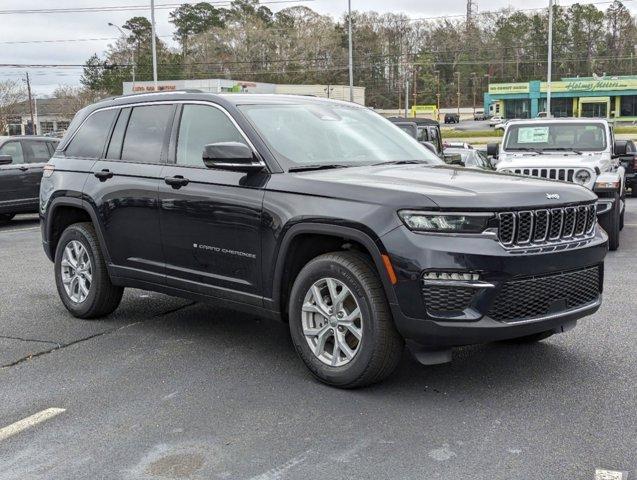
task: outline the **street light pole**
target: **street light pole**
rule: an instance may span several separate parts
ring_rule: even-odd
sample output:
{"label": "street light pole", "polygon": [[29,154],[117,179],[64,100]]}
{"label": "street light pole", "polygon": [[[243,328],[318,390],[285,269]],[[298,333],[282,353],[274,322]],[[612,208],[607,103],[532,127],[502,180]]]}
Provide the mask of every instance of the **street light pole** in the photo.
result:
{"label": "street light pole", "polygon": [[352,30],[351,7],[351,0],[348,0],[348,52],[349,60],[348,58],[349,74],[349,90],[350,102],[354,102],[353,81],[353,63]]}
{"label": "street light pole", "polygon": [[154,0],[150,0],[151,8],[151,32],[152,38],[151,42],[152,48],[153,77],[154,86],[154,90],[157,91],[158,87],[157,80],[157,57],[156,46],[155,23]]}
{"label": "street light pole", "polygon": [[440,119],[440,71],[435,69],[434,73],[436,74],[436,118],[438,122]]}
{"label": "street light pole", "polygon": [[546,112],[547,118],[551,118],[551,98],[552,64],[552,55],[553,33],[553,0],[549,0],[548,32],[548,57],[547,80],[547,93]]}

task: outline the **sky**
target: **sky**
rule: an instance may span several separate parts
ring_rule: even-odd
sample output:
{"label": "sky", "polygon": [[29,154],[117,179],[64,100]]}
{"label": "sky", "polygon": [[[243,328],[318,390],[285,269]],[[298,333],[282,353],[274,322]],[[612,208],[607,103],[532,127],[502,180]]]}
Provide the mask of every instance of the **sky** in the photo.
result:
{"label": "sky", "polygon": [[[114,42],[119,33],[114,27],[107,26],[109,22],[121,25],[131,16],[144,15],[150,18],[150,8],[146,9],[144,5],[150,5],[150,0],[32,0],[1,0],[0,5],[0,64],[83,64],[92,53],[102,54],[109,44]],[[413,18],[449,15],[463,15],[466,10],[466,0],[391,0],[352,0],[352,10],[404,13]],[[21,80],[28,69],[35,95],[41,97],[50,95],[58,84],[79,85],[81,68],[57,68],[53,69],[21,68],[0,67],[0,80],[12,79]],[[307,6],[320,13],[340,18],[347,8],[347,0],[311,0],[311,1],[267,6],[274,11],[296,4]],[[490,11],[508,7],[525,9],[545,7],[549,0],[477,0],[478,11]],[[81,8],[106,6],[142,6],[144,10],[126,11],[57,13],[8,13],[13,10]],[[172,25],[168,21],[170,9],[156,8],[156,33],[171,45]],[[187,0],[155,0],[157,6],[187,3]],[[633,12],[637,12],[637,0],[623,0]],[[557,0],[562,5],[574,4],[576,0]],[[581,3],[600,3],[604,0],[580,0]],[[52,40],[74,40],[62,42],[49,42]],[[601,3],[597,7],[604,8],[605,4]],[[33,41],[50,41],[41,43]],[[190,4],[198,0],[190,0]]]}

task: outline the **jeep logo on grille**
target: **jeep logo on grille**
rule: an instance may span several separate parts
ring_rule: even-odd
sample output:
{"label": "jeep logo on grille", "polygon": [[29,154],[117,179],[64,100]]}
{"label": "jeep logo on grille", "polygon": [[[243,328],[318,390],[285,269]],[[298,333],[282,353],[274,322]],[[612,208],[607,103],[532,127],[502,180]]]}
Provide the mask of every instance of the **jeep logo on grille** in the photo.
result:
{"label": "jeep logo on grille", "polygon": [[559,200],[560,198],[559,194],[555,193],[546,193],[546,198],[549,199]]}

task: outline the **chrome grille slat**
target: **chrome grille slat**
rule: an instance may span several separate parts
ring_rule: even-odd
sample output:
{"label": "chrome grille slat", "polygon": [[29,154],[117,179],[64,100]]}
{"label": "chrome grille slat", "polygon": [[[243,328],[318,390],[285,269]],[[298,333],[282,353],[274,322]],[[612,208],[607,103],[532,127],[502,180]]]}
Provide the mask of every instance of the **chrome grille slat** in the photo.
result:
{"label": "chrome grille slat", "polygon": [[596,204],[590,204],[546,209],[500,212],[498,213],[499,225],[498,234],[500,243],[507,247],[527,247],[537,245],[553,245],[585,239],[593,236],[594,228],[596,221]]}

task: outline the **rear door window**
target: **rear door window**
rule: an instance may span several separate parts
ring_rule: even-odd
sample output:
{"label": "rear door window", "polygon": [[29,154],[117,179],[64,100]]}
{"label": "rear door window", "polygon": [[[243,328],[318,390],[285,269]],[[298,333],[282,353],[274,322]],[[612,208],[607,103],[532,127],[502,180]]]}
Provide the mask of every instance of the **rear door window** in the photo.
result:
{"label": "rear door window", "polygon": [[135,107],[133,108],[131,113],[122,147],[121,159],[124,161],[148,163],[162,163],[162,152],[168,127],[171,122],[174,106],[169,104]]}
{"label": "rear door window", "polygon": [[49,159],[51,155],[48,147],[47,142],[43,141],[27,140],[22,141],[25,151],[28,164],[29,163],[46,163]]}
{"label": "rear door window", "polygon": [[118,111],[114,109],[105,110],[99,111],[89,116],[79,129],[65,151],[67,156],[91,158],[99,158],[102,154],[113,121]]}
{"label": "rear door window", "polygon": [[20,164],[25,163],[22,145],[21,145],[19,141],[9,141],[3,145],[0,149],[0,155],[8,155],[12,156],[12,164]]}

